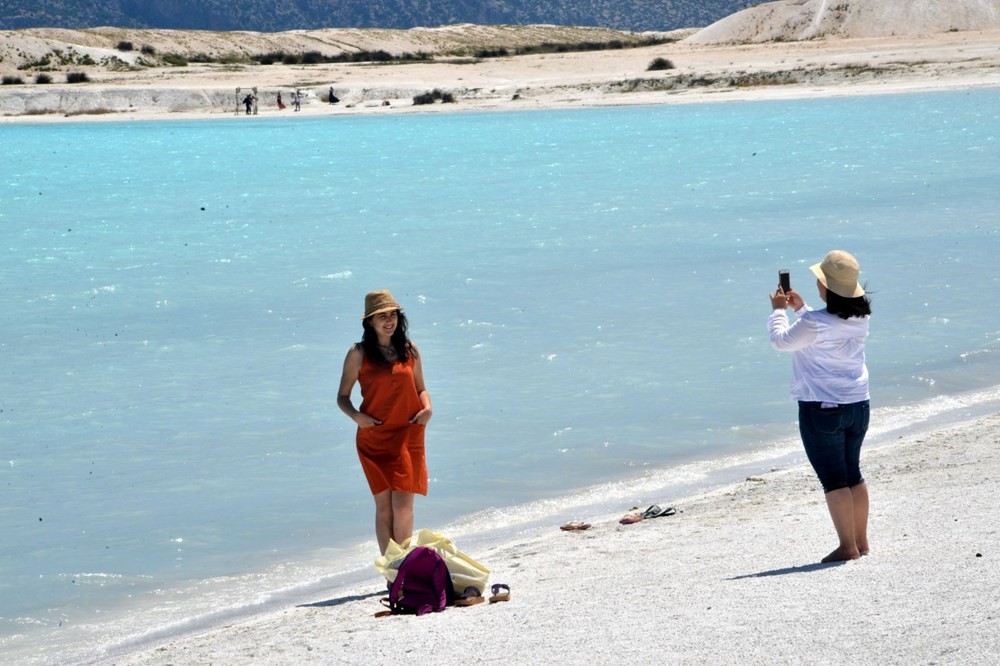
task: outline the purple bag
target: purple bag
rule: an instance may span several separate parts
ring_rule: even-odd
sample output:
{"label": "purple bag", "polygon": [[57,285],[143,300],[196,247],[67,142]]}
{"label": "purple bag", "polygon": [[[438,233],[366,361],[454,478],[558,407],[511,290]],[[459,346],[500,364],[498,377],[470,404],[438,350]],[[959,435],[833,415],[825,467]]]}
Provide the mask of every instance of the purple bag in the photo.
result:
{"label": "purple bag", "polygon": [[429,612],[440,612],[454,600],[454,592],[446,563],[436,551],[420,545],[407,555],[398,570],[397,575],[391,586],[387,604],[392,614],[411,614],[422,615]]}

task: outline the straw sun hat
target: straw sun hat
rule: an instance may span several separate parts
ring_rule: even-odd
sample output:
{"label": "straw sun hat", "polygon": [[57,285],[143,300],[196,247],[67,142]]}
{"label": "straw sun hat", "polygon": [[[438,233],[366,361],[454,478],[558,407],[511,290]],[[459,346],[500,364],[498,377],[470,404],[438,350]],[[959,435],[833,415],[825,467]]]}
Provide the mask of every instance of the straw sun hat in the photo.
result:
{"label": "straw sun hat", "polygon": [[854,298],[862,296],[866,293],[857,281],[860,271],[859,265],[855,257],[846,251],[835,250],[828,253],[820,263],[810,266],[810,269],[828,290],[844,298]]}
{"label": "straw sun hat", "polygon": [[388,290],[381,290],[368,293],[365,298],[365,313],[362,318],[362,320],[379,313],[394,310],[402,311],[403,310]]}

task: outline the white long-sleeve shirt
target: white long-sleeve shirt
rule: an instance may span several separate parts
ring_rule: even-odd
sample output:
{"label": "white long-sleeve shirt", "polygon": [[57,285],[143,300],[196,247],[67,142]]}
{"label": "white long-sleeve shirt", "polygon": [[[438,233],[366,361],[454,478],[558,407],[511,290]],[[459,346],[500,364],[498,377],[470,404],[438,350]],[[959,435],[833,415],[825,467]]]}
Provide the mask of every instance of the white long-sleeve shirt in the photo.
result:
{"label": "white long-sleeve shirt", "polygon": [[770,343],[776,350],[793,352],[793,376],[791,384],[791,395],[794,400],[849,404],[869,399],[868,371],[865,360],[865,344],[869,329],[869,317],[853,317],[845,320],[824,310],[813,310],[805,306],[796,311],[797,320],[791,326],[785,309],[775,309],[768,318]]}

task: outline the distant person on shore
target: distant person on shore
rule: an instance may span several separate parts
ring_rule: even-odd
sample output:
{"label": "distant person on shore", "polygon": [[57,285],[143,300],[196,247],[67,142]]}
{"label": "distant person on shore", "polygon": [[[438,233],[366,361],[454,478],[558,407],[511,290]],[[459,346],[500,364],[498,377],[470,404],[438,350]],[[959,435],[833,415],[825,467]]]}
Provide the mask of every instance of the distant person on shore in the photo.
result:
{"label": "distant person on shore", "polygon": [[252,108],[253,102],[253,97],[251,94],[247,94],[243,101],[246,111],[246,115],[251,115]]}
{"label": "distant person on shore", "polygon": [[301,103],[301,94],[299,90],[296,90],[293,94],[293,99],[294,111],[300,111]]}
{"label": "distant person on shore", "polygon": [[334,89],[331,85],[328,92],[328,103],[332,105],[338,103],[339,100],[334,93]]}
{"label": "distant person on shore", "polygon": [[276,97],[276,101],[278,109],[283,111],[286,107],[282,100],[282,97],[280,92],[278,92]]}
{"label": "distant person on shore", "polygon": [[[362,468],[375,501],[375,531],[380,552],[384,555],[390,538],[399,544],[412,535],[415,494],[427,495],[428,483],[424,443],[425,427],[432,415],[431,399],[425,387],[420,352],[407,335],[407,318],[389,291],[376,291],[366,294],[362,341],[351,346],[345,359],[336,402],[341,410],[357,424],[356,445]],[[354,408],[350,397],[355,383],[360,383],[362,402],[359,409]]]}
{"label": "distant person on shore", "polygon": [[[835,250],[828,253],[821,262],[809,268],[816,277],[819,296],[827,304],[824,310],[812,310],[794,289],[784,290],[780,287],[770,296],[772,311],[768,321],[770,343],[776,350],[793,352],[791,395],[798,403],[800,434],[806,454],[824,489],[827,506],[839,539],[838,547],[821,560],[825,563],[855,559],[870,552],[867,531],[869,511],[868,489],[860,469],[860,452],[869,424],[869,379],[865,356],[865,344],[869,333],[870,303],[858,281],[860,269],[856,258],[846,251]],[[798,319],[790,326],[786,309],[790,305]]]}

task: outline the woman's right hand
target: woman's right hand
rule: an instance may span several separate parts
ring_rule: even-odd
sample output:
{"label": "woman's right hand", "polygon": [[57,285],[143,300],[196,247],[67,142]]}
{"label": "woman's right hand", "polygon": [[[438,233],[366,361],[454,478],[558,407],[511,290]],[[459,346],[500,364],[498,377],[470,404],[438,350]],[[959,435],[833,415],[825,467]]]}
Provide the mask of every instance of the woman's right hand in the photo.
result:
{"label": "woman's right hand", "polygon": [[353,419],[359,428],[364,429],[376,426],[381,425],[383,422],[368,415],[360,412],[358,412]]}
{"label": "woman's right hand", "polygon": [[779,288],[778,290],[770,294],[769,293],[772,309],[773,310],[785,310],[788,306],[788,299],[786,293]]}

